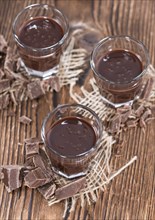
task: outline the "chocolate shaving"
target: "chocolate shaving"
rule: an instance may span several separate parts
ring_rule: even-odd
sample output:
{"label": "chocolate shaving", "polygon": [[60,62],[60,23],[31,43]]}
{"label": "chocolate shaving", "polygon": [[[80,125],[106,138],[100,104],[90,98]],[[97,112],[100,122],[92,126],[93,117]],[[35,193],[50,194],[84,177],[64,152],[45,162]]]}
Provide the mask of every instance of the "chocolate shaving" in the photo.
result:
{"label": "chocolate shaving", "polygon": [[50,199],[54,194],[56,189],[56,185],[52,182],[48,183],[45,185],[38,188],[38,190],[43,196],[46,200]]}
{"label": "chocolate shaving", "polygon": [[121,118],[120,114],[116,114],[110,121],[109,131],[111,134],[118,133],[118,131],[120,131],[121,122]]}
{"label": "chocolate shaving", "polygon": [[5,185],[6,188],[8,192],[10,192],[20,187],[21,187],[22,183],[22,170],[23,166],[15,165],[6,165],[2,167],[3,178],[2,180]]}
{"label": "chocolate shaving", "polygon": [[137,117],[141,117],[141,116],[143,113],[145,109],[146,108],[142,105],[140,105],[135,112],[135,114]]}
{"label": "chocolate shaving", "polygon": [[0,70],[0,81],[5,75],[5,74],[3,70],[1,68]]}
{"label": "chocolate shaving", "polygon": [[6,79],[2,79],[4,80],[0,80],[0,93],[4,92],[10,89],[10,80]]}
{"label": "chocolate shaving", "polygon": [[131,110],[131,106],[127,105],[125,105],[125,106],[117,108],[116,111],[117,113],[121,114],[126,113],[126,112]]}
{"label": "chocolate shaving", "polygon": [[143,118],[140,118],[139,124],[142,129],[142,127],[145,128],[146,126],[146,124]]}
{"label": "chocolate shaving", "polygon": [[8,47],[7,50],[6,56],[4,64],[4,71],[8,79],[13,80],[11,79],[18,78],[18,74],[15,74],[14,60],[15,54],[14,56],[12,48]]}
{"label": "chocolate shaving", "polygon": [[32,121],[33,120],[28,117],[24,115],[20,117],[19,120],[21,123],[25,124],[29,125],[27,124],[30,124]]}
{"label": "chocolate shaving", "polygon": [[45,92],[42,87],[41,84],[40,80],[36,80],[32,82],[27,85],[27,93],[28,97],[32,100],[37,98],[45,94]]}
{"label": "chocolate shaving", "polygon": [[151,110],[147,108],[142,115],[139,122],[140,126],[140,127],[144,127],[145,129],[147,120],[152,114]]}
{"label": "chocolate shaving", "polygon": [[148,107],[143,114],[142,113],[141,119],[145,120],[144,121],[152,114],[150,109]]}
{"label": "chocolate shaving", "polygon": [[29,187],[30,188],[36,188],[40,186],[42,186],[51,181],[51,178],[47,178],[47,177],[44,173],[40,167],[37,167],[37,168],[31,171],[24,177],[25,185]]}
{"label": "chocolate shaving", "polygon": [[131,114],[131,109],[129,110],[124,113],[120,114],[121,119],[121,123],[125,123],[128,119]]}
{"label": "chocolate shaving", "polygon": [[126,122],[126,124],[128,128],[132,128],[137,126],[137,120],[133,119],[129,120]]}
{"label": "chocolate shaving", "polygon": [[86,179],[87,178],[84,177],[80,178],[76,180],[71,182],[60,188],[56,189],[55,193],[55,197],[57,200],[61,200],[66,199],[73,196],[83,188],[84,188],[84,187],[86,183]]}
{"label": "chocolate shaving", "polygon": [[0,51],[0,71],[1,69],[0,78],[1,78],[5,76],[4,70],[3,66],[4,68],[5,56],[6,58],[6,53]]}
{"label": "chocolate shaving", "polygon": [[1,95],[0,96],[0,109],[4,109],[8,107],[9,103],[9,94],[3,94]]}
{"label": "chocolate shaving", "polygon": [[61,91],[60,90],[60,86],[59,77],[57,76],[53,76],[47,79],[42,81],[42,87],[44,90],[45,91],[51,91],[55,90],[57,92]]}

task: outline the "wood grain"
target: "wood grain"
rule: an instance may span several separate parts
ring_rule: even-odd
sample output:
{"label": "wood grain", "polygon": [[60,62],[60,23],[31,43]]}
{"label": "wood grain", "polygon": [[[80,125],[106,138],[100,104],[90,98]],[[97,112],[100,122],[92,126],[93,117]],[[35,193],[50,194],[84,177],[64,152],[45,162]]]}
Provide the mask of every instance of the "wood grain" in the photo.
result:
{"label": "wood grain", "polygon": [[[125,142],[119,157],[113,156],[111,163],[112,168],[115,170],[119,168],[131,159],[134,155],[138,155],[138,160],[110,183],[104,193],[100,192],[98,197],[98,201],[90,206],[87,204],[82,208],[80,202],[76,203],[73,213],[68,210],[64,219],[75,220],[93,219],[98,220],[102,219],[111,220],[118,219],[133,220],[137,219],[142,220],[151,220],[155,219],[155,128],[155,120],[147,126],[145,133],[139,128],[131,129],[123,135]],[[155,27],[154,23],[155,19],[155,0],[55,0],[0,0],[0,33],[4,35],[12,47],[15,45],[12,34],[12,23],[17,13],[26,6],[32,3],[49,3],[61,9],[67,16],[71,24],[76,23],[80,21],[92,25],[102,31],[103,37],[116,34],[125,35],[130,35],[140,40],[145,44],[149,51],[151,62],[155,66]],[[30,101],[24,102],[16,106],[16,114],[13,116],[9,116],[9,112],[14,108],[10,103],[9,109],[0,111],[0,164],[22,164],[24,150],[22,144],[24,139],[30,137],[40,136],[40,132],[42,121],[48,111],[53,109],[57,104],[62,103],[70,102],[67,88],[63,88],[59,94],[54,93],[37,100],[38,108],[32,108],[34,101]],[[63,215],[65,204],[62,202],[51,207],[48,207],[46,202],[37,191],[29,189],[25,187],[10,194],[7,193],[3,185],[4,184],[0,184],[0,220],[27,219],[56,220],[63,219]],[[33,119],[31,125],[27,126],[19,123],[19,116],[26,115]]]}

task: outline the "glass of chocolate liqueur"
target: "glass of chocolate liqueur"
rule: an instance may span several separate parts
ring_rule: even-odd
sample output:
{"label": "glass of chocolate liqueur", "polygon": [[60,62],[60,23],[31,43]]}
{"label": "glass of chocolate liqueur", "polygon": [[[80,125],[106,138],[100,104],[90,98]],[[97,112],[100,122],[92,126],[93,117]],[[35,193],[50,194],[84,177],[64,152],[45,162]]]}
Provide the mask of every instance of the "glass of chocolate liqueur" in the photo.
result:
{"label": "glass of chocolate liqueur", "polygon": [[149,56],[148,52],[143,43],[129,36],[110,36],[103,39],[97,44],[92,53],[90,63],[91,67],[93,71],[96,82],[102,96],[103,101],[108,104],[116,108],[125,105],[132,105],[133,101],[137,100],[140,96],[144,87],[145,81],[145,77],[149,63]]}
{"label": "glass of chocolate liqueur", "polygon": [[51,161],[52,169],[57,173],[69,179],[85,175],[88,169],[90,162],[95,156],[100,144],[102,133],[102,125],[101,121],[97,115],[89,108],[82,105],[76,104],[63,104],[65,105],[60,105],[47,115],[43,122],[41,133],[42,138],[44,142],[46,151]]}
{"label": "glass of chocolate liqueur", "polygon": [[66,18],[59,10],[52,6],[45,4],[34,4],[27,7],[20,12],[16,17],[13,23],[13,32],[14,38],[16,42],[18,51],[22,61],[22,63],[29,75],[30,75],[42,78],[46,78],[56,73],[60,60],[60,58],[67,44],[69,33],[69,26],[68,22]]}

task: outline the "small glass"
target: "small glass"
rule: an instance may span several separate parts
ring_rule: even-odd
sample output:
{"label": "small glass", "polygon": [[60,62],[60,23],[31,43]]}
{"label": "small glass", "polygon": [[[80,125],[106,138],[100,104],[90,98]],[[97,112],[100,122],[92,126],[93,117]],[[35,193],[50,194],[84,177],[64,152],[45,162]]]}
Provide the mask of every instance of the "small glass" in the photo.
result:
{"label": "small glass", "polygon": [[[111,36],[103,39],[97,44],[92,53],[90,61],[90,64],[93,71],[96,82],[103,100],[107,104],[115,108],[126,105],[132,105],[134,101],[138,99],[142,92],[145,82],[144,77],[147,72],[147,69],[150,62],[149,55],[147,50],[143,43],[129,36]],[[104,75],[105,68],[101,73],[101,68],[99,71],[99,63],[101,59],[105,57],[113,51],[122,51],[129,52],[133,54],[138,58],[141,63],[142,69],[136,77],[130,78],[130,80],[126,81],[121,80],[121,82],[116,82],[112,80],[107,79]],[[126,66],[124,66],[124,73],[123,71],[124,76],[128,77],[127,73],[128,74]],[[117,63],[113,72],[113,77],[115,77],[117,67]],[[121,63],[122,67],[124,65]]]}
{"label": "small glass", "polygon": [[[45,4],[34,4],[28,6],[21,11],[16,17],[13,23],[13,32],[14,38],[16,42],[18,51],[22,61],[22,64],[25,68],[28,74],[34,76],[42,78],[46,78],[54,74],[56,74],[58,66],[59,66],[60,58],[66,46],[68,41],[69,31],[69,25],[67,20],[65,16],[59,10],[52,6]],[[62,31],[62,35],[61,39],[53,41],[54,43],[50,42],[45,46],[39,45],[39,47],[30,42],[32,45],[26,43],[21,37],[21,32],[23,28],[27,26],[33,21],[37,21],[37,19],[44,20],[44,27],[42,23],[42,28],[48,28],[49,21],[54,22],[50,25],[56,24]],[[27,31],[28,36],[34,40],[35,36],[40,36],[36,34],[40,27],[34,24],[29,29],[29,30],[33,28],[35,32],[34,33],[34,37]],[[51,34],[44,36],[45,40],[47,40],[50,38]],[[44,42],[40,37],[40,40],[35,41]],[[46,33],[43,30],[42,33]]]}
{"label": "small glass", "polygon": [[[95,156],[100,144],[102,133],[102,125],[101,121],[97,115],[89,108],[82,105],[76,104],[66,104],[64,105],[60,105],[47,115],[44,120],[43,123],[41,131],[41,135],[45,146],[46,151],[51,161],[53,171],[69,179],[85,175],[88,169],[89,165],[89,163],[94,157]],[[81,144],[82,148],[81,148],[83,152],[79,154],[78,155],[75,151],[75,155],[73,155],[75,150],[75,143],[73,139],[72,142],[72,155],[69,155],[69,151],[66,156],[64,152],[62,153],[54,148],[56,145],[56,143],[54,147],[50,143],[48,134],[49,134],[50,129],[54,127],[54,125],[59,123],[59,121],[65,121],[69,118],[70,120],[70,118],[78,120],[82,120],[91,126],[91,129],[93,129],[95,135],[95,139],[94,143],[89,150],[85,150],[82,141]],[[57,133],[58,134],[58,139],[61,139],[62,135]],[[65,141],[71,141],[70,136],[66,136],[69,138]],[[72,129],[71,132],[74,132],[78,130],[78,126],[74,131]],[[55,140],[53,136],[49,137]],[[77,131],[76,135],[80,134]],[[70,151],[71,150],[68,146],[68,150]],[[81,141],[80,137],[78,136],[79,140]],[[59,147],[63,147],[63,144]]]}

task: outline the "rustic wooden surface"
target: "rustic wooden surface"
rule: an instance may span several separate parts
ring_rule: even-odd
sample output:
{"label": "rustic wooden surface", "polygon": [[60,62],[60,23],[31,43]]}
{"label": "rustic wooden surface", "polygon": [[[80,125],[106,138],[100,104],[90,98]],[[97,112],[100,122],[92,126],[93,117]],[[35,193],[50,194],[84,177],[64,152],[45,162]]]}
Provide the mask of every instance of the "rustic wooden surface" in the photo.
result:
{"label": "rustic wooden surface", "polygon": [[[139,128],[132,129],[123,135],[126,141],[124,147],[120,149],[120,157],[113,156],[112,161],[112,165],[114,169],[118,169],[128,161],[136,154],[139,159],[110,183],[107,189],[104,193],[100,192],[98,200],[95,204],[81,208],[78,202],[74,211],[66,214],[65,219],[73,220],[74,219],[92,219],[97,220],[104,219],[111,220],[118,219],[141,220],[145,219],[148,220],[155,219],[155,120],[146,127],[145,135]],[[151,63],[155,66],[155,1],[153,0],[66,0],[42,0],[0,0],[0,31],[6,38],[11,46],[15,46],[12,35],[12,22],[18,12],[24,7],[34,2],[50,3],[62,10],[67,16],[70,22],[76,22],[80,21],[93,24],[93,26],[102,30],[103,36],[118,34],[127,34],[142,40],[148,49],[151,57]],[[8,110],[0,111],[0,164],[18,164],[22,163],[23,157],[23,149],[19,143],[23,143],[24,138],[39,136],[42,120],[50,108],[44,98],[38,99],[38,105],[37,109],[31,107],[34,101],[29,101],[22,103],[16,107],[16,116],[8,116],[9,111],[11,111],[12,105]],[[56,220],[63,219],[64,203],[62,202],[51,207],[48,207],[46,202],[37,191],[24,188],[20,191],[13,192],[12,194],[8,194],[3,185],[4,184],[0,184],[0,220],[25,219]],[[70,102],[68,95],[67,89],[63,89],[59,94],[50,94],[47,98],[49,99],[51,108],[55,107],[58,103]],[[26,126],[19,123],[19,117],[24,114],[28,116],[34,120],[30,126]]]}

